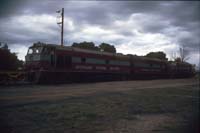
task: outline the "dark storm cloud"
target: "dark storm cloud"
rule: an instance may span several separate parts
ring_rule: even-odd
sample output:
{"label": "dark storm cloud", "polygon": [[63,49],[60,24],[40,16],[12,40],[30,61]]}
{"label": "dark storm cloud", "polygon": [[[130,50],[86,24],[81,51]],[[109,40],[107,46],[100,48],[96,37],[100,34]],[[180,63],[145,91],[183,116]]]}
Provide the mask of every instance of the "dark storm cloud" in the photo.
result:
{"label": "dark storm cloud", "polygon": [[87,22],[85,23],[99,24],[111,22],[110,21],[108,14],[110,11],[107,6],[103,6],[102,4],[106,2],[102,2],[82,1],[43,1],[39,3],[37,2],[32,1],[28,4],[31,4],[31,7],[27,9],[27,12],[31,14],[55,14],[55,11],[62,8],[63,6],[65,9],[65,15],[74,19],[76,23]]}
{"label": "dark storm cloud", "polygon": [[146,27],[147,32],[158,32],[167,27],[171,25],[180,26],[186,28],[191,29],[188,22],[195,21],[199,21],[199,17],[198,13],[199,7],[199,2],[177,2],[173,1],[172,3],[161,1],[155,1],[151,2],[145,1],[140,2],[134,1],[135,2],[129,1],[124,2],[120,1],[99,1],[95,2],[91,1],[61,1],[49,0],[37,2],[33,0],[24,1],[26,0],[12,1],[8,1],[4,0],[1,5],[1,11],[0,15],[13,15],[17,15],[15,13],[41,14],[55,14],[56,10],[62,8],[60,7],[65,7],[65,16],[68,16],[74,19],[76,24],[77,23],[83,22],[91,24],[108,24],[113,25],[112,15],[116,19],[120,19],[127,18],[133,13],[144,13],[161,15],[167,21],[170,20],[170,25],[167,25],[161,22],[165,21],[165,20],[159,22],[159,20],[155,21],[150,19],[148,24],[143,24],[145,29]]}
{"label": "dark storm cloud", "polygon": [[[200,3],[192,1],[193,2],[179,2],[173,1],[171,2],[160,2],[159,5],[156,9],[151,11],[152,14],[157,15],[161,17],[161,21],[153,21],[149,20],[149,23],[155,26],[158,25],[158,31],[168,27],[169,26],[174,25],[172,26],[177,26],[187,28],[187,30],[191,30],[191,27],[194,25],[190,23],[195,23],[199,24],[200,18],[199,11],[200,13]],[[169,21],[170,23],[163,25],[162,23],[165,21]],[[152,7],[154,7],[153,4]],[[145,12],[148,13],[150,12]],[[154,29],[153,27],[152,30]],[[195,27],[196,29],[196,26]]]}
{"label": "dark storm cloud", "polygon": [[[200,26],[200,14],[199,16],[200,8],[200,2],[188,1],[180,2],[175,2],[175,1],[168,3],[160,2],[161,7],[159,11],[157,12],[152,12],[162,17],[159,21],[150,21],[150,22],[146,24],[148,25],[144,24],[145,31],[155,33],[155,32],[164,34],[171,37],[173,40],[173,38],[177,39],[178,44],[184,47],[193,51],[197,51],[197,49],[200,44],[199,36],[200,36],[199,28]],[[178,26],[179,30],[174,30],[176,31],[172,34],[168,32],[166,32],[169,28],[173,29],[177,28]],[[183,32],[188,32],[182,36],[181,36]]]}
{"label": "dark storm cloud", "polygon": [[[197,48],[199,45],[200,40],[199,39],[200,33],[199,29],[200,25],[200,1],[170,1],[172,2],[164,1],[76,1],[54,0],[44,0],[40,1],[30,0],[2,0],[0,6],[0,41],[7,41],[10,45],[15,44],[27,45],[37,41],[59,43],[59,29],[53,19],[47,20],[45,22],[45,17],[57,17],[55,11],[64,7],[65,9],[65,20],[68,24],[70,20],[72,24],[65,25],[65,40],[68,44],[74,42],[85,41],[83,40],[93,41],[99,43],[104,41],[110,43],[118,45],[124,44],[128,44],[132,41],[134,45],[142,46],[146,45],[145,39],[141,42],[137,42],[137,32],[143,35],[150,34],[153,36],[160,36],[164,38],[170,39],[171,43],[185,47],[191,51],[197,52]],[[120,21],[121,25],[117,26],[116,21]],[[41,15],[45,15],[41,21],[39,18]],[[155,39],[155,43],[158,40],[163,41],[162,38]],[[23,18],[22,16],[31,16],[27,19]],[[94,31],[91,31],[90,27],[94,27]],[[73,24],[74,28],[70,29]],[[30,25],[25,24],[30,22]],[[85,33],[84,29],[88,30]],[[43,31],[39,30],[41,27]]]}
{"label": "dark storm cloud", "polygon": [[83,20],[87,22],[92,24],[111,23],[111,16],[108,14],[114,14],[116,18],[127,18],[131,13],[135,13],[152,12],[160,9],[159,8],[160,2],[151,2],[145,5],[146,1],[141,2],[133,1],[135,2],[127,1],[126,2],[120,1],[74,1],[52,0],[48,0],[38,1],[40,2],[33,0],[21,0],[17,1],[5,0],[1,6],[1,14],[0,12],[1,17],[4,16],[16,15],[25,13],[32,14],[54,14],[56,10],[57,10],[63,7],[65,8],[65,15],[73,18],[76,20],[83,21]]}
{"label": "dark storm cloud", "polygon": [[22,14],[24,9],[26,9],[25,5],[26,5],[28,1],[24,0],[1,0],[0,3],[0,16],[1,18],[5,17],[9,17],[15,15]]}

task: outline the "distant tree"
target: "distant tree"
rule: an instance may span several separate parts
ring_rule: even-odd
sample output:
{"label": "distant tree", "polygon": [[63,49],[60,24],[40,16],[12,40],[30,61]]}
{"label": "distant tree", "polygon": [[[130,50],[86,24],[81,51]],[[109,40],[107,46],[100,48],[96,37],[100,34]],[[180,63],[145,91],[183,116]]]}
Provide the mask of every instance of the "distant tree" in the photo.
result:
{"label": "distant tree", "polygon": [[0,48],[9,50],[8,47],[7,43],[0,42],[0,46],[2,46]]}
{"label": "distant tree", "polygon": [[180,47],[178,52],[172,52],[171,57],[172,60],[176,62],[186,62],[189,58],[189,51],[187,51],[184,47]]}
{"label": "distant tree", "polygon": [[112,53],[116,53],[116,48],[112,45],[105,43],[101,43],[99,46],[100,50],[103,51]]}
{"label": "distant tree", "polygon": [[116,53],[116,48],[112,45],[106,43],[102,43],[98,46],[94,46],[96,45],[92,42],[87,42],[83,41],[85,42],[75,43],[75,41],[72,45],[72,47],[76,47],[84,49],[94,50],[99,51],[103,51],[112,53]]}
{"label": "distant tree", "polygon": [[86,41],[78,43],[74,43],[73,42],[72,47],[76,47],[84,49],[94,50],[99,51],[99,48],[96,46],[95,45],[93,42],[84,42]]}
{"label": "distant tree", "polygon": [[175,61],[177,57],[177,53],[173,51],[171,51],[170,55],[170,59],[171,61]]}
{"label": "distant tree", "polygon": [[0,48],[0,62],[1,60],[0,65],[0,70],[17,70],[18,68],[23,66],[23,61],[18,60],[16,54],[17,53],[11,53],[9,49],[7,44],[5,45],[4,46]]}
{"label": "distant tree", "polygon": [[189,56],[189,52],[183,47],[181,47],[180,46],[179,51],[181,62],[186,62],[189,58],[188,54]]}
{"label": "distant tree", "polygon": [[6,42],[2,48],[8,50],[10,50],[8,48],[8,44],[7,46]]}
{"label": "distant tree", "polygon": [[176,57],[174,61],[178,63],[182,62],[180,57],[177,57],[177,59]]}
{"label": "distant tree", "polygon": [[165,61],[169,60],[166,58],[166,54],[164,52],[158,51],[160,52],[151,52],[149,53],[144,57],[155,58],[162,60],[167,60]]}

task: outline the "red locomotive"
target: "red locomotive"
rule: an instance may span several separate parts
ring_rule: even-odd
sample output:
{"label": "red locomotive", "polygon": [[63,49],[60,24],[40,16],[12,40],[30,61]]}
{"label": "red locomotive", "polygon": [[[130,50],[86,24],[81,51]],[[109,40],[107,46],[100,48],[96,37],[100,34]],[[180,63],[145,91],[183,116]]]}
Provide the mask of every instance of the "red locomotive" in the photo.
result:
{"label": "red locomotive", "polygon": [[50,44],[36,43],[30,47],[26,56],[26,62],[25,69],[27,73],[27,80],[38,83],[54,83],[61,82],[84,81],[88,81],[111,80],[126,80],[130,79],[149,78],[149,79],[156,78],[182,77],[189,77],[193,75],[193,69],[191,64],[185,63],[172,63],[165,61],[136,56],[130,56],[119,54],[107,53],[109,52],[94,51],[66,46],[62,46]]}

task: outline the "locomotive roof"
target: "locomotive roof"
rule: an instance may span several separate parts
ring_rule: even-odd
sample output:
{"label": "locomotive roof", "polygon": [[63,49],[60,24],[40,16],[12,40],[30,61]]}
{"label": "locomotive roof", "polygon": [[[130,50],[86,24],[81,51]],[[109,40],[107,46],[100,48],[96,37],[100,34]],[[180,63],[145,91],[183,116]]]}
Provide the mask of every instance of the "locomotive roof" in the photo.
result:
{"label": "locomotive roof", "polygon": [[51,47],[55,48],[59,50],[65,50],[70,51],[81,52],[95,54],[110,56],[117,57],[117,58],[126,59],[141,60],[151,61],[158,62],[166,62],[168,61],[164,61],[159,59],[154,58],[150,58],[142,56],[132,55],[131,56],[125,55],[118,53],[112,53],[100,51],[91,50],[78,48],[69,46],[62,46],[55,44],[46,44],[38,42],[39,43],[34,43],[34,45],[32,47],[42,46]]}
{"label": "locomotive roof", "polygon": [[142,56],[136,56],[132,58],[134,59],[132,60],[134,60],[138,61],[136,60],[141,61],[147,61],[152,62],[163,63],[167,63],[168,61],[167,60],[163,60],[155,58],[151,58]]}
{"label": "locomotive roof", "polygon": [[126,59],[129,59],[130,57],[125,55],[113,53],[106,52],[100,51],[91,50],[78,48],[69,46],[62,46],[54,44],[41,44],[35,43],[34,45],[35,47],[40,46],[53,47],[57,49],[58,50],[64,50],[71,51],[80,52],[87,53],[96,54],[109,56],[113,56]]}

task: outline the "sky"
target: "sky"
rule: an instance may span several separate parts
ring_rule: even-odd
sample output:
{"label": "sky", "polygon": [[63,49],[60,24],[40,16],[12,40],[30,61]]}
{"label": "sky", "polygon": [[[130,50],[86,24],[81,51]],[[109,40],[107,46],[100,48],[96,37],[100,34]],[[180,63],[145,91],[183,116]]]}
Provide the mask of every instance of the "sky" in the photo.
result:
{"label": "sky", "polygon": [[85,41],[94,42],[97,46],[103,42],[111,44],[115,46],[118,53],[128,54],[145,55],[150,52],[162,51],[165,52],[170,60],[179,56],[179,49],[184,48],[189,58],[187,61],[193,64],[199,65],[200,35],[200,14],[199,16],[200,8],[200,1],[82,1],[52,0],[1,0],[0,7],[0,42],[6,42],[11,50],[13,52],[17,52],[18,58],[24,60],[29,46],[38,41],[46,43],[56,44],[60,44],[60,28],[57,22],[59,20],[57,10],[63,8],[65,9],[64,32],[64,45],[69,46],[74,42],[81,42]]}

